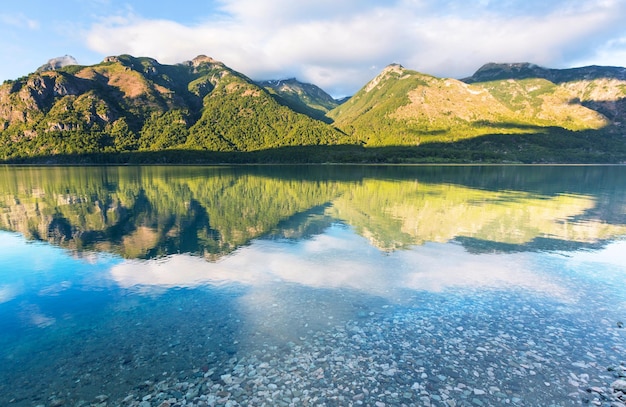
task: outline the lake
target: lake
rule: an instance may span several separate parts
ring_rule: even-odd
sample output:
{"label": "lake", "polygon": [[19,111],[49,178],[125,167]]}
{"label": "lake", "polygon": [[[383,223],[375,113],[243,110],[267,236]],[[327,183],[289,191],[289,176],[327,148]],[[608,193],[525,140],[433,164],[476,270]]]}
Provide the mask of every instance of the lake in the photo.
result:
{"label": "lake", "polygon": [[197,406],[533,406],[618,405],[626,400],[618,390],[626,374],[626,166],[335,166],[104,167],[0,167],[0,406],[129,406],[152,407]]}

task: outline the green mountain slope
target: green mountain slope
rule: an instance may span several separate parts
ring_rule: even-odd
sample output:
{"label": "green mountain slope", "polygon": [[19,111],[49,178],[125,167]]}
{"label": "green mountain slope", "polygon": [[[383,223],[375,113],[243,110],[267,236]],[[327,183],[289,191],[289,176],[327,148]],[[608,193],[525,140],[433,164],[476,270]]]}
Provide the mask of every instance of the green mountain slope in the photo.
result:
{"label": "green mountain slope", "polygon": [[245,76],[210,58],[203,56],[179,65],[163,65],[150,58],[139,58],[124,55],[105,58],[102,63],[91,66],[70,65],[47,71],[45,69],[14,81],[6,81],[0,88],[0,159],[53,155],[57,154],[110,153],[133,151],[157,151],[174,148],[225,151],[250,151],[282,146],[332,144],[341,141],[343,135],[331,126],[306,115],[295,112]]}
{"label": "green mountain slope", "polygon": [[206,149],[214,151],[250,151],[288,146],[304,145],[335,144],[345,141],[344,135],[325,123],[315,120],[308,116],[296,112],[287,106],[282,104],[267,91],[254,83],[246,77],[221,65],[209,64],[200,64],[199,71],[204,75],[197,80],[210,82],[214,89],[203,98],[202,115],[196,124],[191,127],[186,145],[192,148]]}
{"label": "green mountain slope", "polygon": [[259,86],[263,87],[283,101],[283,103],[291,108],[295,111],[306,114],[317,119],[325,121],[331,121],[325,116],[328,112],[339,105],[340,103],[327,93],[316,85],[300,82],[293,78],[281,80],[271,80],[259,82]]}
{"label": "green mountain slope", "polygon": [[417,145],[435,142],[452,142],[488,134],[505,134],[536,133],[551,127],[558,127],[568,130],[598,130],[610,124],[603,115],[574,101],[570,91],[545,79],[505,80],[473,84],[469,84],[453,79],[437,78],[406,69],[399,65],[390,65],[349,100],[329,113],[338,127],[368,146],[391,145]]}

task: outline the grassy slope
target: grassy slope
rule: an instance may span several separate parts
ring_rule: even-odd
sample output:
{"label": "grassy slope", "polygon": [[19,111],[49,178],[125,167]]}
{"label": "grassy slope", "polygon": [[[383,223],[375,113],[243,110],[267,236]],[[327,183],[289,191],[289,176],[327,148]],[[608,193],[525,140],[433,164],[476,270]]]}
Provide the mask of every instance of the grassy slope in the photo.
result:
{"label": "grassy slope", "polygon": [[543,79],[530,79],[519,81],[499,81],[470,85],[451,79],[436,78],[393,65],[385,70],[347,102],[330,112],[329,116],[335,119],[336,125],[368,146],[411,145],[440,142],[453,142],[489,134],[512,134],[544,132],[549,127],[558,127],[568,130],[597,130],[607,125],[608,121],[601,115],[577,103],[572,103],[573,96],[565,89]]}

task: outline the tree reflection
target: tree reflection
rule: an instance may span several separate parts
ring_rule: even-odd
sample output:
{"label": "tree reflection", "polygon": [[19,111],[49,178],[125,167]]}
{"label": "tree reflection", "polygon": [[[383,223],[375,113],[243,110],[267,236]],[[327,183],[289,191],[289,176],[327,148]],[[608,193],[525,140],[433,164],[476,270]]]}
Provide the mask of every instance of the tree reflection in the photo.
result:
{"label": "tree reflection", "polygon": [[626,234],[624,167],[377,167],[341,166],[287,167],[101,167],[0,168],[0,229],[19,232],[30,239],[43,240],[72,250],[113,252],[126,258],[151,258],[178,253],[192,253],[210,259],[217,259],[258,238],[299,239],[321,233],[335,222],[344,222],[382,251],[393,251],[428,242],[445,242],[456,240],[472,250],[534,250],[560,241],[575,246],[592,245]]}

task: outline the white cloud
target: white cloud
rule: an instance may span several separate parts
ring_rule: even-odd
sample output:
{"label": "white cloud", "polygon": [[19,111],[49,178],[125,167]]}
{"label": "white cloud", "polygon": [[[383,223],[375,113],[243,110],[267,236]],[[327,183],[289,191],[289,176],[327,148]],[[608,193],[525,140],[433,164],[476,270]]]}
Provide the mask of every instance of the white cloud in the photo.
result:
{"label": "white cloud", "polygon": [[626,66],[626,35],[618,38],[611,38],[601,45],[597,47],[593,53],[586,55],[580,57],[575,63],[576,66],[591,65]]}
{"label": "white cloud", "polygon": [[594,48],[626,33],[622,25],[625,7],[619,0],[532,2],[515,1],[474,3],[455,1],[439,2],[432,0],[404,0],[393,2],[349,0],[341,2],[326,0],[296,2],[285,0],[222,0],[220,12],[201,23],[186,26],[174,21],[145,19],[132,14],[102,21],[92,27],[86,40],[92,49],[104,54],[127,53],[154,57],[164,63],[175,63],[190,59],[199,54],[207,54],[255,79],[262,79],[292,76],[315,83],[336,95],[341,92],[355,92],[389,63],[398,62],[410,68],[441,76],[461,77],[470,74],[484,63],[494,61],[528,61],[548,66],[560,66],[579,59],[581,54],[594,54]]}

